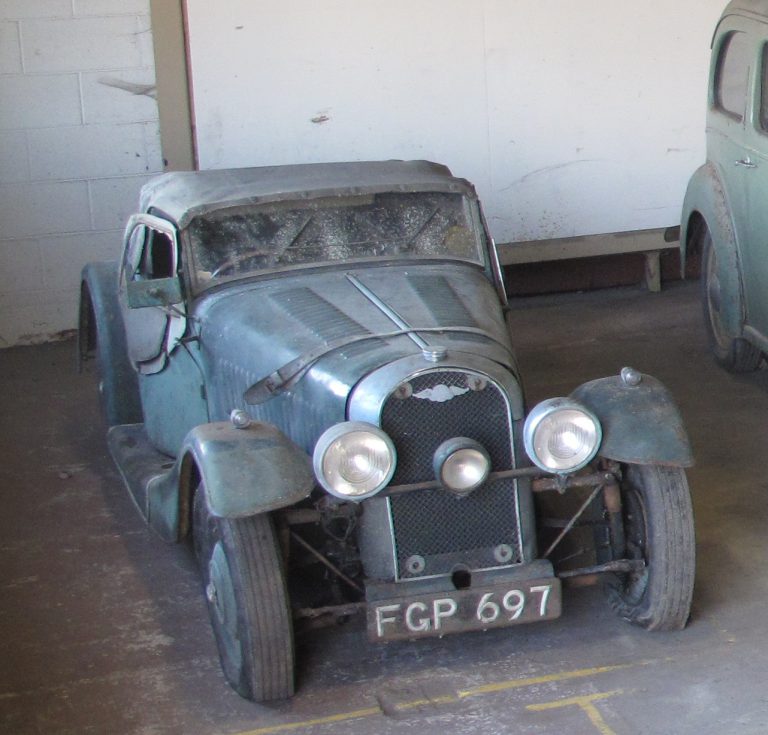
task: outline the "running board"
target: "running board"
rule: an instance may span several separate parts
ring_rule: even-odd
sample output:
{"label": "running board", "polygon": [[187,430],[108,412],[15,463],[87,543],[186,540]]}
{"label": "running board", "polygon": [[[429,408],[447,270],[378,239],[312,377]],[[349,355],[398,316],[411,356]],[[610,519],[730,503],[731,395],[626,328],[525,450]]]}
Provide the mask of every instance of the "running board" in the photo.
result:
{"label": "running board", "polygon": [[150,442],[143,424],[114,425],[107,433],[107,442],[110,453],[135,504],[146,521],[150,522],[149,485],[158,483],[159,479],[169,477],[175,468],[175,459],[158,452]]}

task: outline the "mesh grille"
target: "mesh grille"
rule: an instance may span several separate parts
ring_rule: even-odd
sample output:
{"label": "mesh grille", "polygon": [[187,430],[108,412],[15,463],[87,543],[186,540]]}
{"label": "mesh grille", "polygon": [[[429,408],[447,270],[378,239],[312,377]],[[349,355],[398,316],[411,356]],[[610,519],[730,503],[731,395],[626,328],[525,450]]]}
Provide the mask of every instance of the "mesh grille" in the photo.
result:
{"label": "mesh grille", "polygon": [[[409,492],[390,497],[389,504],[393,528],[399,578],[450,574],[457,564],[467,565],[471,569],[505,566],[522,562],[515,486],[513,480],[499,480],[488,484],[464,498],[459,498],[442,489]],[[464,436],[480,442],[489,453],[494,471],[513,467],[508,407],[503,394],[496,385],[479,376],[467,372],[441,370],[421,375],[409,381],[411,390],[397,392],[388,399],[382,413],[382,427],[393,440],[398,454],[398,465],[392,484],[403,484],[434,480],[433,457],[438,446],[449,438]],[[425,562],[423,569],[408,571],[407,559],[420,556]],[[437,400],[451,395],[449,400]]]}
{"label": "mesh grille", "polygon": [[[457,498],[442,489],[410,492],[390,499],[399,577],[450,574],[456,564],[465,564],[471,569],[498,567],[521,562],[516,507],[516,494],[512,480],[503,480],[487,485],[465,498]],[[425,559],[425,568],[418,574],[408,573],[407,562],[415,554]],[[497,558],[493,552],[502,545],[509,546],[511,557]]]}
{"label": "mesh grille", "polygon": [[[421,375],[409,381],[413,393],[410,398],[399,399],[393,395],[386,403],[382,415],[382,427],[394,441],[398,457],[398,465],[392,484],[401,484],[434,480],[432,462],[435,451],[442,442],[452,437],[465,436],[480,442],[489,452],[494,470],[512,468],[511,441],[509,430],[509,412],[503,395],[497,386],[486,381],[484,390],[472,390],[468,388],[468,378],[483,379],[460,371],[440,371]],[[459,394],[446,401],[429,400],[428,395],[436,392],[445,393],[445,388]]]}

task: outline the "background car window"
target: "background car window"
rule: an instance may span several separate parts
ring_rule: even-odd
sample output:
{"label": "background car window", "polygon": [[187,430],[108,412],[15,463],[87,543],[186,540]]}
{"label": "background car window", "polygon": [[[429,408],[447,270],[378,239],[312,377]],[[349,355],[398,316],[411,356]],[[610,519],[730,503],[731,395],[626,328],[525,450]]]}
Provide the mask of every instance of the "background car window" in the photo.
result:
{"label": "background car window", "polygon": [[748,40],[747,34],[740,32],[733,32],[728,35],[721,47],[716,69],[715,88],[715,107],[737,120],[742,121],[745,113],[749,57]]}
{"label": "background car window", "polygon": [[764,44],[761,56],[761,87],[759,124],[762,131],[768,132],[768,44]]}

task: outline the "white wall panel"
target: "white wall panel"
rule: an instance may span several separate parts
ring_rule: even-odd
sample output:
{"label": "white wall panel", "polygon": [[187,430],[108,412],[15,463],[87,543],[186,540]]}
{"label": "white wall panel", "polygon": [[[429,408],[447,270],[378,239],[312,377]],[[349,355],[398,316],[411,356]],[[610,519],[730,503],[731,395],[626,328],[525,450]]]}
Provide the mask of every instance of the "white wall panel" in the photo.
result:
{"label": "white wall panel", "polygon": [[18,23],[12,22],[0,22],[0,74],[20,73],[22,71],[21,52],[18,29]]}
{"label": "white wall panel", "polygon": [[157,170],[160,157],[159,139],[156,123],[136,123],[116,126],[112,125],[92,125],[38,129],[28,131],[32,180],[61,179],[86,179],[110,176],[131,176]]}
{"label": "white wall panel", "polygon": [[87,182],[83,181],[65,181],[63,182],[39,182],[19,183],[0,186],[0,220],[2,240],[33,237],[42,234],[65,233],[90,230],[91,221]]}
{"label": "white wall panel", "polygon": [[724,0],[680,0],[673,4],[656,0],[631,4],[605,0],[396,0],[386,3],[334,0],[314,4],[306,0],[225,0],[216,4],[187,0],[191,66],[200,166],[206,168],[312,161],[422,157],[447,163],[456,173],[474,180],[485,202],[494,235],[500,240],[526,240],[667,226],[676,223],[688,176],[704,158],[704,109],[710,37]]}
{"label": "white wall panel", "polygon": [[[92,179],[89,183],[91,198],[91,207],[93,215],[93,228],[98,231],[116,230],[121,233],[125,227],[129,217],[136,212],[141,186],[149,181],[155,174],[141,176],[98,179]],[[121,238],[116,238],[116,245],[120,244]]]}
{"label": "white wall panel", "polygon": [[0,184],[5,184],[28,181],[30,177],[26,134],[22,131],[12,131],[8,132],[0,132]]}
{"label": "white wall panel", "polygon": [[65,125],[76,125],[81,123],[82,116],[78,78],[76,74],[53,75],[32,75],[14,74],[0,76],[0,121],[0,129]]}
{"label": "white wall panel", "polygon": [[0,271],[6,276],[0,289],[0,347],[46,340],[76,328],[81,267],[89,261],[115,258],[120,248],[121,234],[127,214],[136,208],[140,184],[162,170],[157,107],[151,94],[155,79],[147,0],[0,0]]}
{"label": "white wall panel", "polygon": [[43,287],[42,266],[42,261],[39,244],[36,240],[15,240],[13,241],[0,241],[0,272],[2,272],[5,285],[3,291],[12,298],[19,294],[31,291],[38,291]]}
{"label": "white wall panel", "polygon": [[47,73],[128,68],[142,66],[142,43],[140,37],[140,19],[131,15],[75,19],[44,19],[27,21],[23,27],[24,67],[28,73]]}

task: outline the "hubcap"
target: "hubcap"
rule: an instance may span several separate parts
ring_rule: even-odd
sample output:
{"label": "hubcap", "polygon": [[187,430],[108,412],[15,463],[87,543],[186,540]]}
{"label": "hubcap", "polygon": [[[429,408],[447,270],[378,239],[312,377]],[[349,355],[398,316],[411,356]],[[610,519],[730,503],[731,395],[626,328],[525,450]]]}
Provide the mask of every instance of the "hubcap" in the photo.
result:
{"label": "hubcap", "polygon": [[238,636],[237,619],[237,604],[229,566],[222,543],[218,541],[212,551],[208,567],[208,583],[206,587],[206,596],[214,612],[221,634],[221,638],[229,658],[235,665],[239,666],[242,658],[241,644]]}

